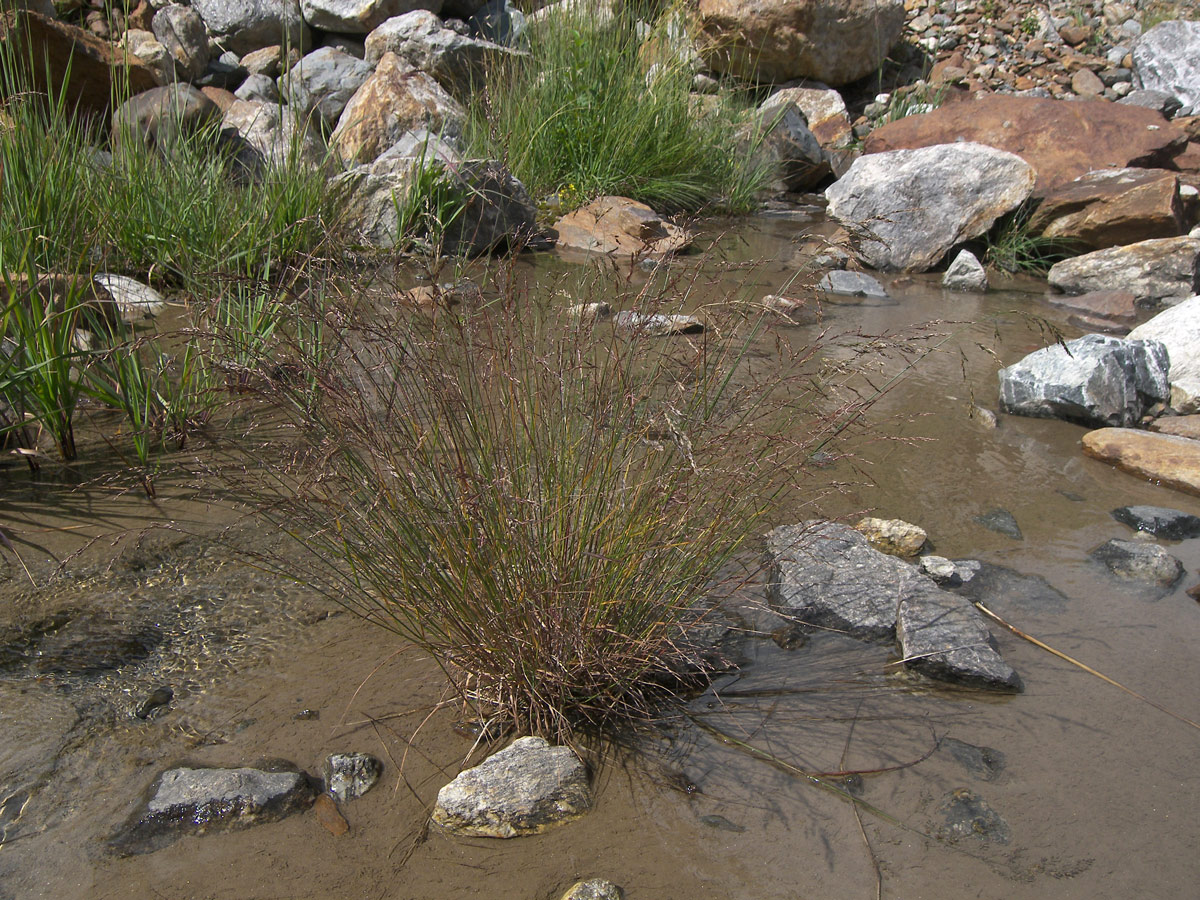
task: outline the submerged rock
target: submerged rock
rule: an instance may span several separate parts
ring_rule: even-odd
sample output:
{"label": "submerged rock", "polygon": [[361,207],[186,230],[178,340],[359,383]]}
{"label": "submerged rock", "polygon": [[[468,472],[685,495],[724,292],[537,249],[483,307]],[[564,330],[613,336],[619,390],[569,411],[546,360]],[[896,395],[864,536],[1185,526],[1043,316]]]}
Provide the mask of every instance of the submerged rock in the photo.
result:
{"label": "submerged rock", "polygon": [[1169,397],[1168,370],[1170,363],[1166,348],[1158,340],[1137,341],[1095,334],[1090,334],[1065,343],[1042,348],[999,372],[1001,410],[1009,413],[1045,418],[1059,418],[1095,426],[1136,425],[1150,406]]}
{"label": "submerged rock", "polygon": [[1110,540],[1091,552],[1090,556],[1104,564],[1112,574],[1125,581],[1137,581],[1168,590],[1182,577],[1184,570],[1182,563],[1159,545],[1137,541]]}
{"label": "submerged rock", "polygon": [[1040,576],[1023,574],[1007,567],[974,560],[957,560],[956,565],[971,565],[974,573],[955,592],[974,601],[982,603],[990,609],[999,613],[1011,608],[1021,610],[1045,612],[1060,612],[1066,608],[1068,598]]}
{"label": "submerged rock", "polygon": [[1005,755],[1000,751],[993,748],[973,745],[957,739],[946,737],[941,740],[940,749],[946,751],[972,775],[985,781],[992,781],[998,778],[1005,766]]}
{"label": "submerged rock", "polygon": [[484,837],[508,838],[539,833],[579,817],[590,810],[592,801],[586,768],[570,748],[551,745],[540,737],[524,737],[516,740],[507,748],[492,755],[478,766],[464,771],[439,791],[432,819],[434,823],[454,833]]}
{"label": "submerged rock", "polygon": [[340,753],[330,755],[325,763],[323,772],[328,791],[340,802],[358,798],[370,790],[378,780],[383,770],[382,763],[373,756],[362,753]]}
{"label": "submerged rock", "polygon": [[1011,840],[1011,832],[1007,822],[984,801],[967,788],[959,788],[950,793],[939,806],[938,811],[944,815],[944,824],[937,830],[937,835],[941,840],[956,841],[965,838],[973,838],[987,842],[1006,844]]}
{"label": "submerged rock", "polygon": [[1017,541],[1023,540],[1023,534],[1014,516],[1008,510],[1001,508],[995,508],[972,518],[972,520],[989,529]]}
{"label": "submerged rock", "polygon": [[1157,537],[1172,540],[1183,540],[1200,536],[1200,517],[1170,508],[1144,505],[1135,505],[1118,508],[1112,511],[1113,518],[1137,531],[1147,533]]}
{"label": "submerged rock", "polygon": [[275,821],[311,806],[316,796],[308,777],[290,763],[280,763],[267,768],[200,768],[182,767],[168,770],[161,775],[147,804],[112,841],[111,848],[122,856],[155,851],[186,834],[201,835]]}
{"label": "submerged rock", "polygon": [[877,279],[865,273],[839,269],[826,273],[821,279],[817,286],[817,290],[831,293],[855,296],[882,298],[889,298],[887,291]]}

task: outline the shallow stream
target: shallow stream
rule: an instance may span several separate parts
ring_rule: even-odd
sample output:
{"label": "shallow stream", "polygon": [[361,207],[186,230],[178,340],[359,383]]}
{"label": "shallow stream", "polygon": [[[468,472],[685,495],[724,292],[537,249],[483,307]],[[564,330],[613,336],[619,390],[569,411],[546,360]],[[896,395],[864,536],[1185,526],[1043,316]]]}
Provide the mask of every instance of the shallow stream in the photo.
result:
{"label": "shallow stream", "polygon": [[[429,807],[473,747],[453,730],[454,711],[427,712],[444,695],[437,668],[394,640],[296,588],[234,563],[206,535],[229,526],[242,542],[270,542],[271,537],[227,507],[206,505],[164,476],[158,503],[91,477],[32,479],[15,466],[0,471],[0,524],[29,562],[37,587],[8,555],[0,591],[0,898],[453,898],[477,896],[555,900],[574,880],[601,876],[622,885],[629,900],[685,898],[1179,898],[1196,892],[1200,732],[994,625],[998,647],[1024,680],[1024,692],[1012,697],[949,689],[903,674],[889,649],[823,633],[788,651],[763,634],[747,639],[741,671],[718,681],[658,743],[633,756],[612,755],[598,770],[596,809],[578,822],[537,837],[506,841],[452,838],[425,830]],[[896,303],[828,302],[811,330],[894,331],[932,320],[946,337],[871,414],[881,431],[907,439],[864,444],[857,468],[837,467],[828,474],[858,483],[821,510],[839,517],[864,511],[921,524],[941,556],[981,559],[1045,581],[994,596],[991,606],[1014,625],[1187,718],[1200,720],[1200,606],[1184,592],[1200,579],[1200,539],[1167,544],[1189,573],[1164,597],[1115,581],[1087,555],[1097,544],[1131,535],[1109,512],[1136,503],[1200,513],[1200,500],[1144,482],[1081,455],[1078,425],[1004,416],[993,429],[971,406],[996,407],[996,370],[1049,340],[1025,317],[1042,316],[1069,338],[1082,333],[1034,280],[979,295],[947,293],[933,275],[885,279]],[[343,809],[352,830],[334,838],[310,814],[232,834],[185,838],[151,855],[114,859],[103,846],[163,768],[182,760],[228,766],[281,756],[315,773],[329,752],[370,751],[387,766],[380,786]],[[797,272],[796,237],[804,216],[776,216],[713,229],[713,258],[748,266],[696,281],[695,305],[782,291]],[[522,259],[517,271],[534,280],[561,275],[568,265],[543,254]],[[1016,518],[1021,540],[990,530],[975,518],[1000,507]],[[140,719],[136,714],[159,686],[172,687],[170,704]],[[65,575],[49,578],[49,558],[66,559]],[[742,590],[748,605],[762,599],[753,583]],[[817,782],[797,772],[840,773]]]}

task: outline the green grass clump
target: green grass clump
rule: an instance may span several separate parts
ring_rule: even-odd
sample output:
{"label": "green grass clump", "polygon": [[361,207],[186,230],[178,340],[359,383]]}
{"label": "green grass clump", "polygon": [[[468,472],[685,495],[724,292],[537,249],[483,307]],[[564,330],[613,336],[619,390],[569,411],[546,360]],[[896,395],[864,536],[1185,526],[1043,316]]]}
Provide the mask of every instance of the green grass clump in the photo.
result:
{"label": "green grass clump", "polygon": [[536,197],[564,190],[578,200],[609,194],[628,196],[665,211],[695,210],[713,205],[741,211],[750,207],[761,178],[745,178],[752,164],[734,151],[739,109],[730,97],[713,98],[711,109],[690,93],[694,72],[673,45],[671,17],[666,18],[644,38],[632,11],[603,15],[589,4],[578,4],[530,28],[529,53],[494,69],[471,107],[467,139],[470,155],[503,159]]}
{"label": "green grass clump", "polygon": [[1030,226],[1036,207],[1026,204],[1000,218],[983,239],[983,258],[986,264],[1007,272],[1043,275],[1057,262],[1083,252],[1081,248],[1067,241],[1042,235],[1038,229]]}

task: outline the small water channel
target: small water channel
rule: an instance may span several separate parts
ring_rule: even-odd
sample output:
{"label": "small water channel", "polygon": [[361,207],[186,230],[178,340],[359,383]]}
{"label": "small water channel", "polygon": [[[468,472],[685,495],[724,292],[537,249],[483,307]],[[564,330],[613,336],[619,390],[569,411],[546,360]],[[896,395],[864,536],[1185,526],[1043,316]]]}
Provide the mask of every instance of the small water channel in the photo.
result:
{"label": "small water channel", "polygon": [[[16,467],[0,471],[2,525],[32,561],[43,553],[67,560],[64,575],[32,585],[10,561],[0,597],[0,898],[183,898],[553,898],[578,878],[603,877],[624,885],[627,898],[1120,897],[1172,898],[1192,895],[1200,867],[1195,852],[1199,732],[997,627],[992,634],[1025,685],[1014,697],[950,689],[904,674],[888,649],[824,633],[791,650],[760,633],[746,638],[741,670],[722,678],[640,755],[613,754],[597,772],[597,809],[576,823],[538,837],[502,842],[426,833],[428,806],[471,751],[448,710],[429,715],[444,690],[436,668],[383,633],[264,573],[233,563],[213,532],[253,545],[273,538],[234,509],[200,501],[167,473],[156,504],[97,477],[34,481]],[[1032,577],[992,597],[991,606],[1015,625],[1185,717],[1200,719],[1200,606],[1183,592],[1200,578],[1200,539],[1170,545],[1189,573],[1163,597],[1115,581],[1087,557],[1099,543],[1131,534],[1109,514],[1116,507],[1148,503],[1200,514],[1200,501],[1120,473],[1080,453],[1081,428],[1063,422],[1005,417],[994,428],[971,407],[996,407],[996,370],[1048,341],[1027,316],[1042,316],[1068,338],[1082,333],[1032,279],[981,295],[944,293],[935,275],[884,279],[895,302],[829,301],[818,323],[793,329],[795,339],[830,331],[896,332],[927,321],[943,339],[870,414],[888,439],[862,444],[857,462],[827,472],[851,487],[823,501],[824,514],[848,517],[865,510],[921,524],[941,556],[980,559]],[[388,766],[382,785],[345,808],[350,834],[335,838],[307,815],[233,834],[188,838],[149,856],[114,859],[103,846],[162,769],[181,760],[223,766],[282,756],[315,773],[326,754],[347,750],[373,752]],[[813,223],[793,214],[711,226],[712,256],[726,266],[695,280],[694,306],[782,291],[797,275],[797,232]],[[556,284],[572,266],[548,254],[521,259],[518,275]],[[1021,539],[989,530],[976,518],[1000,507],[1013,514]],[[147,711],[146,700],[168,685],[173,697],[165,708]],[[761,600],[760,585],[741,589],[748,608]],[[788,523],[814,514],[806,505],[789,512]],[[829,773],[822,787],[797,771]]]}

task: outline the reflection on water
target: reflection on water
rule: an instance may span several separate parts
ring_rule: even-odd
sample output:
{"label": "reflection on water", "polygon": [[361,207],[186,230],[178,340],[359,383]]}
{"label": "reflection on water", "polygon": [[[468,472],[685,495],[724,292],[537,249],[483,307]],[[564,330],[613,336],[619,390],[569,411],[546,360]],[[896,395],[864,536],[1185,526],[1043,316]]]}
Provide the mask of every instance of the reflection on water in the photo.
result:
{"label": "reflection on water", "polygon": [[[468,750],[436,716],[423,726],[421,752],[410,755],[407,787],[375,791],[349,808],[352,837],[338,844],[312,823],[282,823],[229,839],[186,841],[150,858],[114,864],[96,848],[169,758],[194,753],[224,764],[285,753],[313,771],[322,753],[350,744],[399,759],[407,748],[379,716],[437,700],[436,673],[403,656],[392,660],[387,636],[363,636],[344,620],[318,622],[325,607],[300,590],[235,564],[200,538],[32,589],[11,570],[0,606],[0,896],[323,896],[446,897],[473,894],[550,897],[578,876],[613,878],[633,896],[770,898],[877,896],[950,897],[1178,897],[1191,895],[1199,872],[1193,821],[1200,784],[1194,763],[1199,733],[996,627],[995,640],[1025,682],[1025,693],[1010,697],[936,687],[902,672],[890,649],[824,633],[789,651],[749,626],[743,669],[713,684],[670,729],[645,777],[604,774],[596,812],[563,830],[522,843],[419,839],[424,807]],[[1103,540],[1130,535],[1109,510],[1139,502],[1200,513],[1200,502],[1113,471],[1079,453],[1080,428],[1060,422],[1000,417],[996,428],[972,409],[996,406],[996,370],[1048,340],[1027,315],[1043,316],[1070,338],[1078,332],[1028,284],[982,296],[944,293],[933,276],[890,280],[896,304],[824,303],[819,323],[791,330],[794,340],[829,331],[897,332],[931,320],[936,345],[870,415],[879,431],[901,439],[862,443],[856,463],[838,462],[820,474],[855,486],[824,501],[828,516],[871,511],[921,524],[940,556],[977,558],[1043,579],[995,604],[1014,624],[1189,718],[1200,716],[1200,607],[1184,594],[1200,567],[1200,539],[1168,545],[1190,573],[1171,595],[1152,600],[1111,580],[1086,555]],[[735,226],[720,236],[714,254],[735,266],[687,274],[689,308],[802,291],[792,221],[776,216]],[[10,493],[24,540],[37,541],[32,523],[92,523],[94,536],[145,514],[136,500],[81,488],[57,518],[24,493]],[[560,286],[566,266],[542,256],[521,263],[517,274]],[[998,507],[1014,516],[1022,540],[985,528],[976,517]],[[143,722],[133,713],[163,685],[174,698]],[[692,263],[685,259],[656,274],[626,272],[632,280],[680,276]],[[327,715],[317,723],[293,717],[324,697]],[[365,704],[373,711],[349,731],[337,722]],[[182,513],[202,522],[209,513],[185,506]]]}

